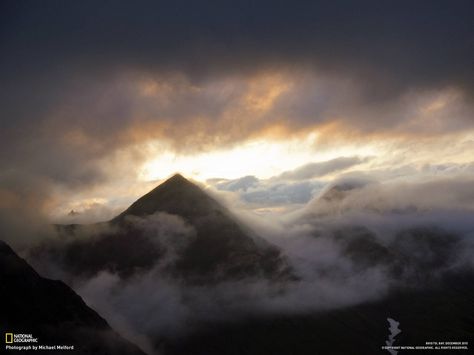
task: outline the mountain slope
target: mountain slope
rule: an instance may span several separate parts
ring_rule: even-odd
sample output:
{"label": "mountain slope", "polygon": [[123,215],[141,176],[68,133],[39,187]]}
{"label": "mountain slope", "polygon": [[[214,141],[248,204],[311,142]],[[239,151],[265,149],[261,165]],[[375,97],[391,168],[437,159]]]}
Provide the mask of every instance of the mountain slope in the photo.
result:
{"label": "mountain slope", "polygon": [[[108,222],[91,227],[100,232],[95,232],[93,237],[81,238],[91,226],[70,225],[57,227],[59,231],[64,237],[64,242],[60,242],[55,245],[46,245],[35,251],[36,257],[42,259],[46,257],[62,265],[65,270],[75,275],[90,276],[104,270],[115,272],[125,277],[151,269],[159,263],[164,275],[181,278],[187,282],[198,283],[219,282],[225,280],[258,277],[274,280],[291,277],[291,273],[286,261],[277,248],[254,236],[237,222],[227,210],[198,187],[179,175],[175,175],[153,190],[139,199],[120,215]],[[170,258],[172,248],[174,256]],[[180,233],[183,228],[187,233]]]}
{"label": "mountain slope", "polygon": [[206,217],[211,213],[224,213],[225,209],[197,186],[193,184],[179,174],[176,174],[151,191],[140,198],[122,213],[111,221],[120,221],[130,215],[137,216],[143,216],[150,215],[159,211],[179,215],[184,218],[191,221],[196,221],[197,219]]}
{"label": "mountain slope", "polygon": [[[257,355],[291,354],[298,355],[349,355],[372,354],[389,355],[388,351],[383,349],[390,333],[387,318],[391,318],[399,322],[400,334],[396,336],[394,346],[425,346],[427,342],[468,342],[469,350],[418,350],[414,353],[447,355],[452,354],[471,354],[474,337],[474,276],[473,272],[446,276],[439,285],[423,289],[418,288],[398,290],[380,300],[334,310],[300,314],[286,314],[250,318],[237,322],[203,324],[198,331],[190,336],[171,340],[164,346],[166,355],[219,355],[224,354]],[[398,354],[410,354],[410,350],[400,350]]]}
{"label": "mountain slope", "polygon": [[[40,339],[38,344],[49,345],[74,345],[75,351],[64,351],[65,353],[84,354],[145,355],[136,346],[123,339],[110,328],[106,321],[93,310],[88,307],[79,296],[61,281],[50,280],[42,277],[22,259],[4,242],[0,240],[0,331],[2,335],[7,332],[23,334],[30,334]],[[54,351],[56,355],[61,351]]]}

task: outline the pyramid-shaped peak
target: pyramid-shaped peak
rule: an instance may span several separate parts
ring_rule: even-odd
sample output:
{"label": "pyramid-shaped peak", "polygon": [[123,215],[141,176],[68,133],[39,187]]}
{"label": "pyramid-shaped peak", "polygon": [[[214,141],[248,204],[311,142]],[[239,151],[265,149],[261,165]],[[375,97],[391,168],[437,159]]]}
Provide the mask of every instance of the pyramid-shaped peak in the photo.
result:
{"label": "pyramid-shaped peak", "polygon": [[177,184],[187,184],[194,185],[191,181],[187,179],[182,175],[179,173],[175,173],[175,174],[165,180],[154,189],[162,187],[165,186]]}
{"label": "pyramid-shaped peak", "polygon": [[181,181],[184,182],[190,182],[179,173],[175,173],[174,175],[167,179],[164,183],[171,182]]}
{"label": "pyramid-shaped peak", "polygon": [[133,203],[130,207],[113,220],[121,219],[127,215],[140,216],[144,216],[153,214],[157,212],[164,212],[178,215],[189,218],[207,214],[212,211],[225,209],[209,196],[198,186],[185,178],[180,174],[176,174],[171,177],[143,196]]}
{"label": "pyramid-shaped peak", "polygon": [[186,189],[190,188],[195,190],[196,191],[198,190],[202,192],[200,188],[193,182],[187,179],[182,175],[180,173],[176,173],[157,186],[147,194],[145,196],[149,195],[155,191],[160,191],[170,189]]}

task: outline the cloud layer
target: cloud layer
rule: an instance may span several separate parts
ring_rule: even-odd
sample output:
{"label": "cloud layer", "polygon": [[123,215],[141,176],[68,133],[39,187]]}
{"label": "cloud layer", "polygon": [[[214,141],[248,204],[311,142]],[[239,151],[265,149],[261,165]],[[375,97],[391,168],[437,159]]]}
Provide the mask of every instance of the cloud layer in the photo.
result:
{"label": "cloud layer", "polygon": [[120,169],[119,162],[105,167],[103,163],[122,159],[137,168],[156,151],[146,149],[148,140],[167,142],[173,151],[189,153],[235,145],[254,137],[284,137],[317,129],[323,143],[340,141],[340,136],[366,139],[388,135],[435,135],[472,130],[472,64],[472,4],[468,1],[383,5],[376,1],[349,3],[317,2],[296,4],[285,2],[194,4],[189,2],[122,4],[84,2],[68,6],[55,1],[39,4],[27,1],[7,2],[2,5],[1,49],[0,70],[2,74],[0,166],[4,172],[41,178],[53,185],[79,189],[110,180],[110,170]]}
{"label": "cloud layer", "polygon": [[[308,204],[286,216],[278,218],[272,215],[251,219],[241,212],[233,210],[240,218],[267,240],[279,246],[288,258],[298,278],[284,283],[252,278],[199,285],[187,283],[179,277],[165,273],[167,264],[179,255],[179,249],[193,238],[194,229],[178,216],[160,213],[143,218],[134,218],[130,221],[142,230],[146,239],[159,246],[165,253],[154,266],[126,277],[105,268],[86,278],[64,275],[89,304],[100,312],[114,327],[152,353],[161,341],[187,335],[208,322],[222,322],[235,321],[248,316],[266,317],[277,314],[304,314],[342,307],[382,298],[399,288],[433,288],[446,273],[473,272],[474,195],[465,192],[473,190],[474,182],[470,176],[448,177],[444,176],[428,181],[381,181],[346,178],[328,183]],[[237,192],[253,183],[254,178],[230,183],[237,184]],[[97,238],[93,226],[79,238]],[[54,272],[58,265],[50,267],[42,272]]]}

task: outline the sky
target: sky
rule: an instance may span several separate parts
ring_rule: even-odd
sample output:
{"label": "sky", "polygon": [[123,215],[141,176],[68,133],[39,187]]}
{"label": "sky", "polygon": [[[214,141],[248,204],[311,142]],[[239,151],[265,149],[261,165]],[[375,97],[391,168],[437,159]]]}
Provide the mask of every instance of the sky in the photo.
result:
{"label": "sky", "polygon": [[[307,204],[330,184],[348,178],[405,183],[428,184],[438,181],[471,181],[474,170],[474,30],[472,1],[209,1],[124,1],[6,1],[0,7],[0,218],[11,221],[18,215],[40,216],[46,220],[95,221],[112,217],[141,195],[177,171],[199,183],[217,197],[259,213],[289,211]],[[459,184],[469,190],[472,184]]]}

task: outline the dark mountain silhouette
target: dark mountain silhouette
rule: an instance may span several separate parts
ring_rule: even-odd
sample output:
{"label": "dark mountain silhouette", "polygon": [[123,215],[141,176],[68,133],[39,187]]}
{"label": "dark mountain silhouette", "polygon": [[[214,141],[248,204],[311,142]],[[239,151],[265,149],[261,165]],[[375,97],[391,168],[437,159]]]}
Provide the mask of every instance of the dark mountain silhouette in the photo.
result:
{"label": "dark mountain silhouette", "polygon": [[159,211],[168,213],[178,215],[190,221],[195,221],[200,218],[206,218],[213,213],[218,214],[228,214],[228,211],[216,201],[209,196],[196,185],[192,183],[179,174],[176,174],[157,187],[140,198],[122,213],[111,221],[113,222],[122,221],[128,216],[147,216]]}
{"label": "dark mountain silhouette", "polygon": [[[329,354],[389,354],[381,349],[389,335],[387,317],[399,322],[402,333],[397,336],[396,345],[424,345],[428,341],[474,341],[474,275],[471,268],[453,268],[462,244],[459,236],[433,227],[400,228],[393,239],[384,241],[366,226],[348,225],[333,226],[325,228],[325,235],[330,236],[352,267],[354,276],[374,267],[386,270],[387,283],[390,291],[376,300],[332,310],[276,313],[257,312],[230,320],[224,317],[220,320],[195,320],[192,329],[182,334],[165,335],[152,332],[147,334],[160,353],[167,355],[208,355],[235,354],[243,355],[292,354],[300,355]],[[278,280],[280,285],[289,280],[295,280],[285,258],[278,249],[260,239],[235,220],[227,210],[198,187],[178,174],[139,199],[120,215],[110,221],[90,226],[72,225],[56,227],[62,238],[54,244],[49,243],[36,250],[35,255],[43,260],[51,260],[76,277],[90,277],[102,270],[116,272],[124,278],[160,266],[160,274],[185,280],[182,285],[207,285],[229,280],[248,278]],[[321,197],[322,203],[339,204],[356,186],[348,184],[332,187]],[[179,233],[171,234],[161,227],[170,220],[175,224]],[[175,250],[174,258],[169,258],[171,245],[178,240],[181,247]],[[338,269],[319,270],[327,276],[337,275]],[[308,223],[317,224],[319,220],[311,215],[304,217]],[[435,354],[452,354],[451,349]],[[162,242],[163,234],[167,235],[166,242]],[[285,293],[285,286],[277,289]],[[315,232],[313,238],[322,237]]]}
{"label": "dark mountain silhouette", "polygon": [[[349,355],[372,354],[389,355],[388,351],[382,349],[390,333],[387,318],[392,318],[397,321],[402,332],[397,336],[394,345],[407,346],[425,346],[427,342],[439,341],[468,342],[469,350],[419,350],[415,353],[428,354],[471,354],[474,337],[474,273],[446,274],[439,283],[428,288],[408,288],[395,290],[388,296],[376,301],[333,310],[301,314],[288,314],[254,317],[239,321],[226,323],[210,323],[202,325],[197,332],[187,337],[170,339],[163,348],[166,355],[219,355],[224,354],[257,355],[291,354],[300,355]],[[410,350],[400,350],[399,355],[411,352]]]}
{"label": "dark mountain silhouette", "polygon": [[[348,261],[352,261],[354,275],[371,267],[381,267],[388,272],[386,281],[390,291],[376,300],[326,311],[254,316],[226,323],[220,322],[201,324],[197,331],[185,337],[160,340],[167,355],[182,355],[186,354],[203,355],[231,354],[252,355],[288,354],[306,355],[389,354],[386,350],[381,349],[390,334],[387,318],[392,318],[399,322],[402,333],[397,336],[395,345],[412,346],[422,346],[431,341],[463,341],[472,344],[474,337],[474,273],[470,267],[454,268],[455,260],[462,245],[458,236],[440,229],[424,227],[402,229],[391,242],[384,246],[369,228],[358,226],[336,228],[331,235]],[[451,354],[455,353],[466,354],[473,350],[457,350],[417,351],[422,353]],[[337,270],[322,270],[327,275],[337,276]]]}
{"label": "dark mountain silhouette", "polygon": [[[75,275],[88,277],[102,270],[116,272],[125,277],[144,270],[149,270],[158,263],[165,262],[163,273],[170,276],[182,278],[189,282],[201,283],[216,282],[224,280],[254,277],[276,280],[292,277],[287,262],[278,249],[257,236],[236,221],[229,211],[194,184],[178,174],[172,177],[139,199],[120,215],[108,222],[92,226],[70,225],[57,227],[64,239],[52,244],[45,244],[32,254],[33,258],[48,259],[60,264],[65,270]],[[160,230],[160,219],[152,219],[160,214],[176,216],[190,229],[188,235],[174,235],[164,243]],[[176,243],[178,238],[180,246],[172,261],[168,261],[170,245]],[[91,230],[95,231],[93,237],[80,238]],[[150,231],[149,224],[154,225],[154,229]]]}
{"label": "dark mountain silhouette", "polygon": [[382,242],[372,230],[362,226],[349,226],[351,227],[338,228],[330,232],[336,243],[341,247],[342,253],[347,259],[353,263],[353,267],[358,271],[379,266],[383,267],[393,280],[417,284],[429,283],[435,280],[443,273],[452,269],[463,246],[462,238],[458,235],[439,228],[424,226],[402,228],[392,239]]}
{"label": "dark mountain silhouette", "polygon": [[[66,354],[145,355],[136,346],[122,338],[112,330],[104,319],[86,305],[81,298],[63,282],[44,278],[39,275],[4,242],[0,241],[0,335],[8,332],[20,334],[30,334],[40,339],[38,344],[47,345],[61,345],[74,346],[74,351],[54,351],[54,354],[68,353]],[[32,345],[19,343],[14,345]]]}

